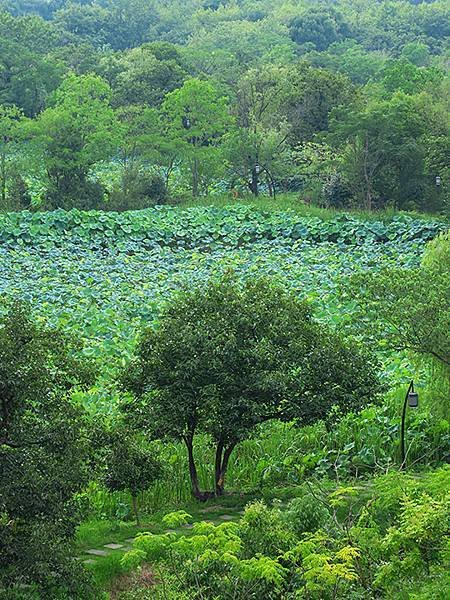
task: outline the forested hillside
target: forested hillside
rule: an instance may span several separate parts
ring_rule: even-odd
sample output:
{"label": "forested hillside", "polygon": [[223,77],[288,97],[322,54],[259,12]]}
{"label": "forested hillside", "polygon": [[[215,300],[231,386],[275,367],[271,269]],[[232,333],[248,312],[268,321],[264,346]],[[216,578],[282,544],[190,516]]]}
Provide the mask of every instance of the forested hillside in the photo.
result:
{"label": "forested hillside", "polygon": [[297,191],[306,202],[315,201],[331,207],[394,208],[438,212],[446,210],[448,195],[448,74],[447,70],[450,11],[447,1],[365,0],[310,1],[266,0],[105,0],[70,2],[63,0],[2,0],[0,18],[0,52],[1,204],[7,208],[27,207],[140,208],[191,192],[194,196],[230,191],[274,194],[281,191]]}

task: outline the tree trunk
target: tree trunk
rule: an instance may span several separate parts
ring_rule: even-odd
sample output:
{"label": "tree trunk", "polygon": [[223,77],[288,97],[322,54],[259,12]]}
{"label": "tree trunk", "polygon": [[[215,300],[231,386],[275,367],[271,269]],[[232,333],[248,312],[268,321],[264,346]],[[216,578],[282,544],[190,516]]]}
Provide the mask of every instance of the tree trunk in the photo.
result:
{"label": "tree trunk", "polygon": [[168,194],[169,192],[169,184],[171,175],[174,169],[174,160],[171,160],[169,164],[167,169],[166,169],[164,181],[166,193]]}
{"label": "tree trunk", "polygon": [[[222,459],[223,449],[224,447],[222,441],[219,441],[217,445],[215,457],[215,495],[217,496],[221,495],[219,483],[221,479]],[[223,494],[223,488],[222,491]]]}
{"label": "tree trunk", "polygon": [[192,170],[192,193],[195,198],[199,195],[199,183],[198,168],[198,164],[197,157],[193,157]]}
{"label": "tree trunk", "polygon": [[230,456],[236,444],[235,443],[231,444],[223,451],[224,445],[220,442],[217,447],[216,454],[215,484],[215,493],[216,497],[222,496],[224,492],[225,477],[227,470]]}
{"label": "tree trunk", "polygon": [[134,515],[135,515],[136,523],[139,527],[141,524],[139,514],[137,506],[137,500],[136,495],[132,494],[132,504]]}
{"label": "tree trunk", "polygon": [[192,493],[196,499],[203,500],[203,495],[199,488],[198,475],[193,452],[193,435],[191,434],[184,438],[188,453],[189,472],[191,483]]}
{"label": "tree trunk", "polygon": [[366,191],[365,200],[365,208],[371,212],[372,206],[371,181],[369,174],[368,164],[369,156],[369,144],[368,137],[366,134],[364,145],[364,175]]}
{"label": "tree trunk", "polygon": [[252,192],[255,197],[258,197],[259,193],[259,177],[257,172],[255,168],[253,168],[252,171],[252,178],[250,186],[250,188]]}

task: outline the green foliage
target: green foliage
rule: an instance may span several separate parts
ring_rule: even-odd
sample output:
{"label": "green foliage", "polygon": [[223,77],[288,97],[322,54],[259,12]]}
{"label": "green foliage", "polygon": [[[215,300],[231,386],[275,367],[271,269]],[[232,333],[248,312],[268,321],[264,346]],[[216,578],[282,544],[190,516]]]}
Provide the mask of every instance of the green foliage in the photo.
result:
{"label": "green foliage", "polygon": [[192,520],[192,516],[185,511],[181,510],[165,515],[162,520],[164,524],[171,528],[176,528],[188,523]]}
{"label": "green foliage", "polygon": [[145,447],[132,437],[127,431],[117,429],[109,434],[106,462],[106,468],[105,483],[107,488],[112,491],[129,491],[132,497],[134,511],[137,523],[139,524],[139,517],[136,498],[139,493],[144,491],[156,480],[162,475],[162,466],[154,449]]}
{"label": "green foliage", "polygon": [[[375,4],[362,0],[354,7],[346,0],[316,5],[309,0],[297,4],[284,0],[249,2],[182,0],[113,0],[76,3],[61,0],[40,4],[34,0],[3,0],[0,15],[0,104],[17,107],[37,125],[30,144],[20,147],[20,161],[26,165],[26,178],[39,181],[40,200],[47,199],[47,206],[91,208],[101,206],[103,191],[92,183],[92,170],[114,171],[118,166],[127,171],[139,136],[139,168],[164,171],[165,187],[177,195],[191,190],[195,197],[241,187],[273,196],[277,191],[302,190],[308,196],[320,192],[306,180],[293,159],[298,142],[323,143],[323,134],[331,131],[335,140],[333,172],[339,172],[350,186],[352,204],[370,209],[385,204],[431,211],[444,211],[448,205],[447,164],[445,150],[448,140],[446,117],[447,76],[445,60],[448,9],[444,1],[414,2],[391,0]],[[89,118],[54,99],[78,78],[89,96],[94,79],[109,85],[108,106],[99,107],[94,96],[84,99],[91,108]],[[143,115],[153,110],[159,122],[152,135],[137,135],[117,126],[116,117],[131,109]],[[383,103],[370,128],[370,148],[366,148],[364,134],[373,106]],[[414,107],[408,115],[405,106],[394,107],[397,94],[407,94]],[[140,202],[120,202],[115,194],[114,205],[142,207]],[[425,126],[417,133],[417,114],[425,115]],[[338,108],[339,136],[330,114]],[[436,175],[443,180],[439,191],[432,185]],[[260,182],[253,171],[257,163],[262,167]]]}
{"label": "green foliage", "polygon": [[352,106],[334,110],[331,121],[330,136],[336,146],[343,150],[337,162],[338,167],[348,182],[353,195],[359,206],[364,206],[369,210],[375,206],[385,206],[389,204],[401,209],[418,208],[435,205],[435,210],[444,210],[443,197],[436,197],[434,177],[430,177],[425,164],[428,143],[433,143],[431,136],[445,135],[446,125],[442,118],[433,108],[433,99],[425,94],[412,96],[397,90],[389,99],[370,99],[362,104],[358,102]]}
{"label": "green foliage", "polygon": [[417,579],[423,574],[429,574],[432,565],[441,563],[445,558],[445,552],[448,546],[449,506],[450,498],[434,499],[427,492],[413,498],[404,497],[401,503],[401,509],[398,524],[389,528],[382,542],[382,547],[387,560],[385,564],[380,567],[374,582],[376,587],[392,590],[401,589],[400,582],[408,578]]}
{"label": "green foliage", "polygon": [[284,516],[290,526],[297,535],[308,532],[314,533],[319,529],[323,527],[330,518],[330,514],[326,507],[319,503],[315,497],[310,493],[306,493],[300,497],[292,500],[289,504]]}
{"label": "green foliage", "polygon": [[115,115],[109,103],[111,91],[107,82],[94,75],[77,76],[73,74],[67,76],[63,83],[55,93],[54,106],[48,108],[40,115],[36,124],[37,134],[42,143],[46,168],[50,183],[48,197],[51,208],[94,207],[101,199],[101,193],[94,191],[95,183],[87,179],[91,168],[97,162],[111,157],[118,145],[120,129]]}
{"label": "green foliage", "polygon": [[343,19],[342,14],[330,8],[310,8],[299,16],[294,18],[290,24],[290,34],[293,40],[298,44],[302,46],[306,46],[310,44],[315,48],[319,50],[325,50],[333,43],[347,36],[349,32],[349,26]]}
{"label": "green foliage", "polygon": [[148,105],[153,106],[161,103],[166,94],[180,87],[187,76],[181,63],[181,57],[176,46],[166,43],[161,43],[146,44],[130,50],[113,64],[114,78],[114,104],[123,106],[136,105]]}
{"label": "green foliage", "polygon": [[247,506],[243,517],[239,524],[238,532],[242,542],[242,555],[246,558],[253,558],[259,555],[263,554],[276,559],[282,552],[287,550],[292,542],[292,537],[286,529],[285,523],[280,512],[273,509],[269,509],[263,501],[255,502]]}
{"label": "green foliage", "polygon": [[140,171],[133,172],[125,171],[122,176],[120,185],[113,189],[109,197],[105,203],[104,208],[108,210],[124,211],[145,209],[156,204],[160,205],[165,203],[167,196],[167,189],[164,181],[162,177],[155,173],[147,173]]}
{"label": "green foliage", "polygon": [[143,550],[135,549],[136,550],[131,550],[125,553],[122,557],[120,561],[121,566],[124,570],[129,571],[137,569],[142,563],[146,559],[146,554]]}
{"label": "green foliage", "polygon": [[168,93],[162,106],[163,115],[167,125],[167,132],[169,137],[180,141],[179,155],[190,171],[193,197],[197,196],[202,188],[207,190],[211,180],[214,176],[213,172],[217,165],[214,160],[216,146],[218,141],[232,121],[228,108],[226,98],[220,94],[212,83],[198,79],[188,79],[179,90]]}
{"label": "green foliage", "polygon": [[0,557],[0,587],[9,589],[21,584],[35,585],[42,595],[55,598],[64,592],[74,598],[92,597],[88,582],[84,581],[82,573],[71,557],[70,546],[80,515],[75,495],[82,490],[88,479],[89,441],[86,429],[87,423],[82,411],[70,401],[68,395],[73,388],[87,382],[91,370],[73,356],[73,344],[60,332],[41,325],[25,306],[13,305],[2,319],[0,325],[0,394],[2,401],[0,428],[0,539],[2,550]]}
{"label": "green foliage", "polygon": [[[328,407],[351,388],[360,386],[360,360],[350,356],[351,369],[339,369],[350,358],[335,335],[290,377],[318,394],[315,402],[295,390],[276,414],[288,419],[308,407],[308,419],[327,418],[304,428],[275,421],[263,424],[235,418],[236,391],[227,380],[201,382],[200,429],[194,447],[200,487],[222,491],[223,479],[216,474],[229,464],[228,485],[273,497],[277,487],[324,475],[340,480],[389,470],[398,460],[399,409],[412,354],[421,396],[421,409],[408,415],[408,456],[414,469],[440,464],[448,453],[449,427],[444,410],[448,395],[448,235],[437,239],[419,263],[426,243],[447,227],[445,223],[402,216],[365,219],[345,216],[323,220],[298,216],[325,214],[311,204],[372,210],[385,207],[448,213],[447,48],[449,9],[445,1],[396,0],[320,3],[283,0],[238,1],[216,0],[115,0],[71,1],[2,0],[0,14],[0,193],[2,210],[54,208],[138,210],[193,195],[215,194],[210,203],[223,204],[226,190],[270,196],[268,213],[241,206],[174,210],[167,207],[131,213],[70,213],[0,215],[0,290],[34,302],[37,323],[45,318],[85,341],[85,347],[70,348],[70,357],[81,369],[64,388],[21,395],[27,407],[17,433],[44,428],[42,447],[32,444],[20,464],[21,449],[5,449],[14,476],[1,488],[34,516],[32,526],[0,512],[0,524],[20,531],[13,538],[14,557],[27,556],[31,567],[19,567],[35,585],[4,592],[11,597],[94,598],[97,594],[66,559],[72,531],[80,516],[71,496],[85,476],[85,419],[65,394],[84,370],[76,356],[96,357],[103,375],[90,391],[71,389],[74,401],[87,405],[91,412],[116,413],[119,396],[114,384],[116,373],[131,359],[141,327],[158,326],[163,307],[180,287],[198,289],[232,269],[243,282],[261,275],[277,276],[289,292],[314,305],[315,318],[333,329],[343,329],[383,353],[384,380],[397,386],[381,407],[368,405],[358,414],[328,413]],[[330,485],[301,487],[284,520],[277,511],[258,505],[248,509],[240,536],[237,526],[194,525],[192,540],[153,539],[160,574],[145,588],[147,567],[138,568],[129,597],[282,598],[447,597],[439,530],[446,506],[437,488],[449,487],[442,470],[433,475],[423,474],[421,484],[397,474],[373,481],[373,492],[350,482],[331,494]],[[127,515],[131,494],[144,510],[180,505],[189,496],[188,461],[180,441],[157,441],[149,447],[140,439],[116,440],[108,456],[112,494],[92,481],[87,494],[99,515]],[[118,554],[98,563],[96,574],[99,583],[141,564],[142,553],[121,566]],[[266,396],[292,390],[273,368],[264,380]],[[275,352],[259,330],[259,351],[250,355],[257,367]],[[275,194],[295,189],[289,202],[295,213],[277,212]],[[167,463],[167,477],[155,479],[154,447]],[[210,444],[225,432],[228,444],[239,423],[236,449]],[[223,363],[227,357],[206,341],[203,356]],[[336,288],[359,272],[350,296],[340,297]],[[211,342],[228,350],[233,323]],[[249,403],[259,421],[267,400]],[[30,385],[40,387],[40,374],[31,368]],[[182,381],[199,389],[195,371]],[[52,504],[64,503],[56,518],[50,516]],[[50,361],[48,387],[56,383]],[[241,369],[247,379],[261,371]],[[24,374],[34,359],[20,362]],[[342,384],[338,391],[330,385],[337,378]],[[8,578],[26,586],[27,578]],[[225,393],[234,401],[226,408]],[[216,462],[215,476],[207,467]],[[47,445],[46,431],[55,439]]]}
{"label": "green foliage", "polygon": [[450,253],[449,235],[444,234],[431,243],[421,266],[415,269],[393,269],[384,271],[377,275],[367,275],[355,277],[349,290],[350,296],[356,299],[360,310],[364,315],[366,330],[381,334],[384,343],[387,347],[408,350],[430,362],[435,363],[447,384],[449,379],[450,347],[447,333],[450,325]]}
{"label": "green foliage", "polygon": [[[12,167],[16,157],[19,146],[26,136],[26,121],[21,110],[14,106],[0,105],[0,207],[4,210],[10,208],[16,208],[13,197],[11,198],[10,180],[14,171]],[[18,205],[22,208],[25,207]]]}
{"label": "green foliage", "polygon": [[407,244],[411,242],[429,241],[446,228],[445,223],[434,220],[415,219],[410,216],[396,215],[387,222],[361,220],[349,215],[342,214],[326,221],[313,217],[303,217],[292,212],[276,211],[267,212],[255,210],[250,206],[237,205],[220,209],[204,207],[182,211],[169,207],[120,215],[97,212],[85,213],[77,210],[34,213],[0,214],[1,243],[11,245],[45,246],[49,248],[61,245],[87,243],[93,248],[113,246],[120,249],[155,249],[166,246],[182,249],[214,250],[222,246],[234,248],[262,241],[285,241],[292,244],[297,241],[306,241],[316,243],[337,243],[340,248],[348,246],[383,243]]}
{"label": "green foliage", "polygon": [[309,306],[267,278],[241,284],[235,276],[227,275],[221,279],[209,281],[206,285],[183,290],[163,309],[159,328],[144,331],[136,356],[122,377],[122,386],[136,398],[123,408],[135,425],[158,437],[171,436],[186,443],[189,459],[189,469],[194,496],[201,497],[193,450],[193,438],[200,433],[209,433],[216,446],[214,494],[222,495],[229,457],[237,443],[248,437],[257,424],[276,418],[295,419],[304,425],[326,417],[332,410],[338,408],[343,413],[360,408],[368,396],[373,398],[379,388],[376,371],[376,361],[359,347],[314,321]]}
{"label": "green foliage", "polygon": [[11,175],[11,180],[8,187],[8,206],[13,210],[31,209],[32,200],[28,184],[18,172],[13,172]]}
{"label": "green foliage", "polygon": [[337,487],[325,480],[309,483],[310,492],[319,504],[328,505],[332,514],[327,529],[306,533],[293,531],[290,507],[286,513],[257,501],[248,505],[239,523],[225,523],[218,526],[201,521],[195,524],[192,532],[178,537],[173,534],[157,535],[148,533],[138,537],[135,546],[146,553],[145,559],[158,571],[159,582],[153,591],[156,597],[165,589],[173,589],[171,574],[177,573],[179,585],[193,597],[213,598],[265,598],[282,599],[292,595],[320,600],[363,598],[375,594],[381,598],[400,597],[407,584],[410,591],[406,597],[417,598],[446,597],[438,594],[445,588],[445,550],[448,539],[448,483],[449,471],[447,467],[415,478],[399,472],[377,478],[357,488],[353,486]]}

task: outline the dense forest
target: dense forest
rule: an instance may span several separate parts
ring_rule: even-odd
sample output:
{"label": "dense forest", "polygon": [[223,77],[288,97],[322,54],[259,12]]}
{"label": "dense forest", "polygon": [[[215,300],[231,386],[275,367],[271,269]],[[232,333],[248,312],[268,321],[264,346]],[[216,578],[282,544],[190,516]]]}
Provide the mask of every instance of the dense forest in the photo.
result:
{"label": "dense forest", "polygon": [[318,202],[329,207],[392,208],[441,212],[448,206],[448,82],[447,62],[450,15],[447,1],[356,1],[210,0],[107,0],[68,2],[61,0],[2,0],[0,18],[1,203],[6,207],[83,208],[137,209],[191,192],[194,196],[228,191],[234,194],[289,191],[300,192],[306,202]]}
{"label": "dense forest", "polygon": [[0,600],[449,600],[450,430],[448,403],[450,397],[449,60],[450,3],[441,0],[0,0]]}

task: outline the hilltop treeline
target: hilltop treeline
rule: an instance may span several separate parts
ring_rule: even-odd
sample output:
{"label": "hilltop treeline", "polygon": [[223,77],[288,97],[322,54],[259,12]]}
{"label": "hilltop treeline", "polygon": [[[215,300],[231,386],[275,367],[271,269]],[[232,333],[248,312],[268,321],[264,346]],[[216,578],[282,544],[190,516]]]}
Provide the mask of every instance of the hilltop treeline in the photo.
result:
{"label": "hilltop treeline", "polygon": [[4,0],[0,4],[0,200],[3,208],[12,209],[30,206],[129,209],[164,202],[168,196],[229,191],[273,194],[277,191],[298,191],[303,199],[337,207],[395,208],[444,211],[448,201],[448,73],[446,68],[450,11],[446,2],[346,0],[324,2],[275,0],[246,1],[192,0],[107,0],[68,2],[61,0]]}

